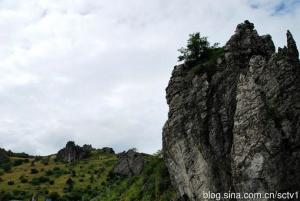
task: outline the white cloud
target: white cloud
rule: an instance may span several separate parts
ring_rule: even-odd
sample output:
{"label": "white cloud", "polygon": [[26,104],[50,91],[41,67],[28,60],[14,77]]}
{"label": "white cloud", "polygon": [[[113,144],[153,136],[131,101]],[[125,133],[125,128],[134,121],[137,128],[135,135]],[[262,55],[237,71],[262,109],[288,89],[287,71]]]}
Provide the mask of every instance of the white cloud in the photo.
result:
{"label": "white cloud", "polygon": [[233,33],[237,24],[247,19],[255,23],[257,29],[260,34],[270,33],[278,47],[285,45],[285,30],[290,28],[296,40],[300,42],[299,14],[300,9],[297,5],[289,12],[279,15],[273,15],[273,10],[280,1],[261,1],[258,7],[251,6],[258,1],[243,0],[214,1],[202,0],[145,1],[129,0],[117,0],[113,2],[92,0],[28,0],[25,5],[21,0],[5,0],[0,2],[0,60],[0,146],[18,151],[25,151],[37,154],[55,153],[68,140],[74,140],[80,144],[87,143],[97,147],[112,146],[119,151],[136,146],[140,151],[153,152],[161,147],[161,129],[167,117],[167,108],[164,91],[177,58],[177,49],[184,46],[189,33],[200,31],[204,35],[209,36],[209,41],[225,43]]}

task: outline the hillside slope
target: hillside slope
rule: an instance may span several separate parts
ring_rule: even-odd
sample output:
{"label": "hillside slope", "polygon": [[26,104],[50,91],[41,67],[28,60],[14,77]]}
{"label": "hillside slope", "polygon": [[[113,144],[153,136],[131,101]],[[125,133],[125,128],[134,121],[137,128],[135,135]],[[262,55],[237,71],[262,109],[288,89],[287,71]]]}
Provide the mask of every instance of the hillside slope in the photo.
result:
{"label": "hillside slope", "polygon": [[54,201],[73,200],[125,201],[168,201],[176,195],[170,184],[168,172],[162,159],[158,156],[144,155],[145,164],[142,170],[139,174],[129,176],[116,174],[113,170],[119,160],[118,155],[103,152],[99,150],[92,150],[89,157],[69,163],[57,160],[55,155],[40,157],[27,156],[21,157],[10,157],[10,162],[1,164],[0,173],[0,201],[15,200],[29,200],[33,198],[36,200],[50,200]]}

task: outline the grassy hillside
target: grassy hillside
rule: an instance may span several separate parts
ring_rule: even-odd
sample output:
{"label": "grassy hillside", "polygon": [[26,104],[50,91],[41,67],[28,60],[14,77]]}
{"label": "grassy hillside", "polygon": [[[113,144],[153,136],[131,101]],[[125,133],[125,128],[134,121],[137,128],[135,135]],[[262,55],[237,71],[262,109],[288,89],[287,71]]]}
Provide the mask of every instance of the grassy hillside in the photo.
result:
{"label": "grassy hillside", "polygon": [[2,168],[0,168],[0,201],[16,199],[19,200],[29,200],[33,195],[37,196],[38,200],[44,200],[50,197],[52,201],[61,200],[85,200],[114,201],[171,201],[175,194],[170,184],[169,176],[166,168],[163,162],[159,157],[153,156],[145,156],[147,162],[141,174],[131,177],[126,177],[113,174],[112,170],[117,161],[116,155],[102,153],[97,151],[93,151],[91,156],[87,159],[76,162],[70,164],[56,161],[55,156],[22,158],[18,157],[11,157],[10,162],[6,164],[2,164]]}

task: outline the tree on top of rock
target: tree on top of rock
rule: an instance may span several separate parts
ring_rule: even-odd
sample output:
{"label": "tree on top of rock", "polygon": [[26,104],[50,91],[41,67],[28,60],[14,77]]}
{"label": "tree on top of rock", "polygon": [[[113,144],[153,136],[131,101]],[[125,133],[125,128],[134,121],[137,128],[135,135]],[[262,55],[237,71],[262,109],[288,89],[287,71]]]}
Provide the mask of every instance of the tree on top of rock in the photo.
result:
{"label": "tree on top of rock", "polygon": [[216,43],[212,46],[209,45],[211,44],[207,41],[207,37],[201,37],[200,33],[199,32],[188,35],[190,36],[187,42],[187,46],[185,47],[183,47],[178,50],[181,54],[178,58],[178,61],[192,61],[197,62],[202,60],[208,58],[209,54],[209,50],[218,46],[218,44]]}

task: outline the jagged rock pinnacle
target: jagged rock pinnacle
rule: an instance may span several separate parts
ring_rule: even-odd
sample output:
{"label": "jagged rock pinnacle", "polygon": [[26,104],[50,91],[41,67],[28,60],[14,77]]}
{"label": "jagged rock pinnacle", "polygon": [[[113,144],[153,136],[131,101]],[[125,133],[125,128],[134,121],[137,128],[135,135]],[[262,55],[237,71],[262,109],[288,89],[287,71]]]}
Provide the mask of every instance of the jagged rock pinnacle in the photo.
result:
{"label": "jagged rock pinnacle", "polygon": [[85,145],[82,147],[79,146],[74,143],[76,142],[70,141],[68,143],[67,141],[66,147],[58,151],[57,155],[56,153],[56,158],[61,161],[68,162],[68,163],[83,159],[88,157],[90,153],[93,148],[89,145]]}
{"label": "jagged rock pinnacle", "polygon": [[286,34],[287,38],[287,45],[288,57],[289,55],[290,59],[297,60],[299,59],[299,52],[298,52],[296,43],[290,31],[288,29]]}
{"label": "jagged rock pinnacle", "polygon": [[238,67],[241,69],[244,69],[248,67],[248,62],[250,58],[254,55],[261,55],[269,59],[275,52],[275,48],[274,44],[270,35],[259,36],[257,32],[254,28],[254,24],[246,20],[245,22],[238,25],[236,29],[235,33],[226,44],[225,47],[226,54],[225,55],[227,61],[231,61],[235,63],[233,66]]}
{"label": "jagged rock pinnacle", "polygon": [[247,20],[245,20],[244,23],[239,24],[236,29],[236,32],[241,31],[247,31],[245,30],[253,31],[254,29],[254,24],[250,22]]}

